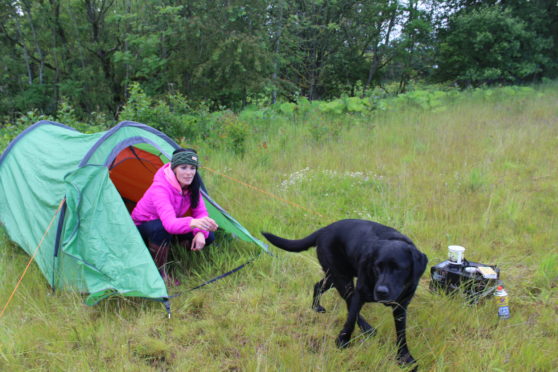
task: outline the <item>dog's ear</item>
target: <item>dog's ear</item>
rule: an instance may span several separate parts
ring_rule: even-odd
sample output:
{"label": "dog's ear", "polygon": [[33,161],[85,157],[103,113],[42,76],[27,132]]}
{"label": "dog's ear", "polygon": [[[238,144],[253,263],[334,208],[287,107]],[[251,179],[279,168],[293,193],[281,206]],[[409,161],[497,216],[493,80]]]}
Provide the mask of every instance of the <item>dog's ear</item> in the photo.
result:
{"label": "dog's ear", "polygon": [[417,285],[420,278],[426,269],[428,261],[427,256],[421,252],[415,247],[412,247],[411,250],[413,265],[413,280]]}

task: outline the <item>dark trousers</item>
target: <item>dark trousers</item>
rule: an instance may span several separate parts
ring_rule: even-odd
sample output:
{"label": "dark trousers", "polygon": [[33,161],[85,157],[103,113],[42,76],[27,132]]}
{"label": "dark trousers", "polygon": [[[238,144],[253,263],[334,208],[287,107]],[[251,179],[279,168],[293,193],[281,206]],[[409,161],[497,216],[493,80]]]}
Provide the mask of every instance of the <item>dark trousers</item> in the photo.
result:
{"label": "dark trousers", "polygon": [[[145,222],[137,227],[144,241],[148,247],[153,258],[158,268],[163,267],[167,262],[171,242],[172,244],[173,239],[179,242],[192,241],[194,237],[193,233],[173,235],[167,232],[159,219]],[[209,235],[206,239],[205,247],[209,246],[215,239],[214,233],[209,231]]]}

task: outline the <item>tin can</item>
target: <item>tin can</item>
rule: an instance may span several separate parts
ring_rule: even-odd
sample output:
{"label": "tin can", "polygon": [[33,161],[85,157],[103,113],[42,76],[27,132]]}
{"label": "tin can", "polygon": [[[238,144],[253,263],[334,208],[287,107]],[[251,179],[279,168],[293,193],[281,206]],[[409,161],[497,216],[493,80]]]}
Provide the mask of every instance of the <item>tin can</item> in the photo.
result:
{"label": "tin can", "polygon": [[465,248],[461,246],[454,245],[450,245],[449,247],[448,245],[448,255],[449,261],[453,264],[458,265],[462,265],[463,263],[464,254]]}
{"label": "tin can", "polygon": [[498,309],[498,315],[500,319],[506,319],[510,318],[510,312],[508,300],[508,295],[506,291],[503,287],[504,286],[499,285],[496,290],[494,295],[497,303]]}

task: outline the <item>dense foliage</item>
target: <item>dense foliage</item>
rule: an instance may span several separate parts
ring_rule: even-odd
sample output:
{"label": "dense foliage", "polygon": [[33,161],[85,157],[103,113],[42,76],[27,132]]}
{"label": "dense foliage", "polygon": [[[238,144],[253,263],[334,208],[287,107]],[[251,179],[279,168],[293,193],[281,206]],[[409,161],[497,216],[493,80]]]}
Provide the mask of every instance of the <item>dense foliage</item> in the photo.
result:
{"label": "dense foliage", "polygon": [[[136,82],[130,87],[130,96],[120,115],[119,120],[128,120],[145,123],[164,132],[185,146],[195,143],[241,156],[246,152],[246,143],[253,134],[257,135],[273,126],[307,122],[312,140],[319,141],[337,136],[346,126],[361,122],[369,122],[389,113],[406,110],[442,112],[455,103],[471,99],[479,100],[486,103],[506,99],[515,99],[520,100],[533,95],[541,95],[532,87],[511,86],[495,88],[481,88],[469,89],[461,92],[456,89],[437,89],[433,87],[402,93],[394,97],[374,95],[367,97],[350,97],[346,96],[328,101],[301,99],[296,103],[286,102],[267,106],[260,108],[251,104],[236,114],[230,110],[222,110],[210,112],[206,106],[199,106],[193,109],[181,94],[167,95],[164,99],[156,100],[149,97]],[[34,110],[21,115],[12,123],[3,125],[0,134],[0,152],[4,149],[14,138],[26,128],[40,120],[58,121],[86,133],[92,133],[107,129],[116,124],[117,120],[108,120],[105,115],[94,114],[89,116],[87,120],[80,119],[72,106],[63,101],[56,116],[41,114]],[[351,117],[349,125],[346,121],[347,115]]]}
{"label": "dense foliage", "polygon": [[487,83],[510,83],[528,80],[543,73],[543,67],[549,65],[549,56],[548,52],[552,42],[537,35],[530,29],[526,22],[519,17],[513,15],[512,11],[498,6],[479,8],[452,18],[449,29],[444,32],[439,48],[440,54],[440,67],[438,75],[442,80],[455,80],[459,85],[466,86],[472,85],[477,86]]}
{"label": "dense foliage", "polygon": [[93,112],[115,118],[121,113],[134,83],[138,83],[148,97],[178,97],[198,110],[239,109],[253,103],[296,102],[303,96],[311,100],[337,98],[341,96],[369,96],[374,89],[381,88],[391,93],[406,92],[412,82],[431,80],[477,86],[493,83],[520,83],[557,75],[558,5],[552,0],[525,1],[417,0],[402,1],[244,0],[211,1],[201,0],[47,0],[7,0],[0,3],[0,116],[12,121],[22,113],[35,109],[38,113],[55,115],[65,103],[72,106],[77,116],[83,117]]}

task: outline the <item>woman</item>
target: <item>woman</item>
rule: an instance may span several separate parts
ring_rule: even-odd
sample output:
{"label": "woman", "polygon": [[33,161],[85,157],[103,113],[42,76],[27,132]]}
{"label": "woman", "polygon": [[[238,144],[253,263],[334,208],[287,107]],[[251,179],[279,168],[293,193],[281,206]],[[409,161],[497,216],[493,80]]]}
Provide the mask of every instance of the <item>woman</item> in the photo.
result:
{"label": "woman", "polygon": [[175,236],[183,247],[188,247],[194,251],[198,251],[211,244],[215,238],[213,233],[218,227],[215,221],[209,217],[203,199],[200,194],[201,179],[197,171],[199,164],[198,155],[194,149],[178,149],[173,152],[171,162],[164,165],[156,172],[153,182],[136,205],[131,216],[148,246],[151,254],[164,280],[169,279],[165,267],[167,262],[170,245]]}

